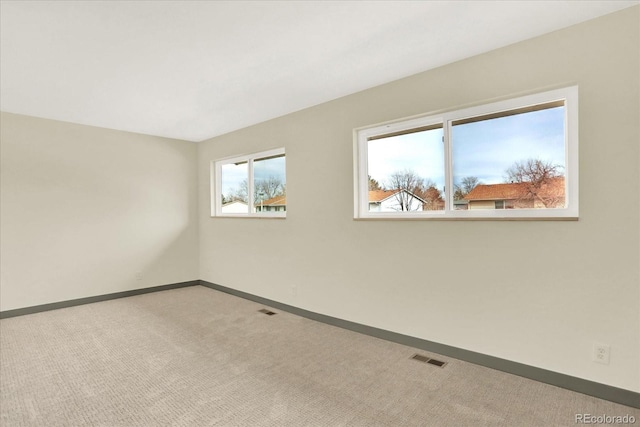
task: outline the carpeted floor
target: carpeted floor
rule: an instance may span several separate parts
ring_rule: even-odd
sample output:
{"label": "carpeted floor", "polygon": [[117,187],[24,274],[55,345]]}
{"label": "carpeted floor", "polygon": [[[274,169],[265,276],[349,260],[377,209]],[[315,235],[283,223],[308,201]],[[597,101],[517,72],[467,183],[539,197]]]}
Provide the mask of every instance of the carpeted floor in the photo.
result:
{"label": "carpeted floor", "polygon": [[276,310],[277,315],[269,316],[258,312],[262,305],[199,286],[190,287],[0,320],[0,425],[5,426],[436,426],[576,426],[575,414],[632,415],[640,422],[640,410],[620,405],[446,357],[430,354],[449,363],[441,368],[409,359],[422,351],[337,328]]}

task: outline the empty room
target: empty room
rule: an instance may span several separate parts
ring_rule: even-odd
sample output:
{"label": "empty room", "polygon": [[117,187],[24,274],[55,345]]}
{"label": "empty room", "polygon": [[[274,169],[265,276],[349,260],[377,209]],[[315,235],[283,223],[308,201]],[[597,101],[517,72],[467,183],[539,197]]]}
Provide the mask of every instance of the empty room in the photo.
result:
{"label": "empty room", "polygon": [[631,425],[640,423],[640,1],[0,1],[0,426],[520,426]]}

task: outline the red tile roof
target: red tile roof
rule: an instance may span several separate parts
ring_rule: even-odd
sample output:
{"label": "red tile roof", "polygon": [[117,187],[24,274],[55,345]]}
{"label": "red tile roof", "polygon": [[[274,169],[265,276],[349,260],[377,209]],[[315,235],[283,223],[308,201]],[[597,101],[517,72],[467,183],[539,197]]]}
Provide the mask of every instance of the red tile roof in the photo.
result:
{"label": "red tile roof", "polygon": [[[528,190],[528,183],[507,183],[503,184],[479,184],[463,198],[466,200],[472,201],[477,200],[511,200],[527,198]],[[564,198],[564,177],[559,177],[551,180],[546,184],[541,187],[540,196],[543,197],[551,197],[551,196]]]}
{"label": "red tile roof", "polygon": [[[369,202],[379,202],[388,198],[396,194],[400,190],[374,190],[369,192]],[[272,198],[262,201],[262,205],[263,206],[286,206],[286,195],[281,196],[276,196]],[[257,201],[256,206],[260,206],[261,203]],[[416,195],[415,197],[419,199]]]}
{"label": "red tile roof", "polygon": [[286,206],[286,195],[279,195],[281,196],[276,196],[272,198],[259,202],[256,203],[256,206]]}
{"label": "red tile roof", "polygon": [[369,191],[369,193],[368,197],[369,202],[379,202],[388,198],[392,196],[398,192],[398,190],[371,190],[373,191]]}
{"label": "red tile roof", "polygon": [[527,192],[523,186],[523,183],[508,183],[506,184],[494,184],[488,185],[484,184],[480,184],[473,188],[464,198],[466,200],[500,200],[517,199],[523,196]]}

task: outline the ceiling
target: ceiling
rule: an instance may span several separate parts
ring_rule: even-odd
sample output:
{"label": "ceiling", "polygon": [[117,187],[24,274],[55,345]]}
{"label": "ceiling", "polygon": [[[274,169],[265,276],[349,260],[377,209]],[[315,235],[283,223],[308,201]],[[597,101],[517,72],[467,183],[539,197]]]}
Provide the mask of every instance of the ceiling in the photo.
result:
{"label": "ceiling", "polygon": [[2,1],[0,5],[0,107],[3,111],[191,141],[199,141],[510,44],[638,4],[637,1],[242,1]]}

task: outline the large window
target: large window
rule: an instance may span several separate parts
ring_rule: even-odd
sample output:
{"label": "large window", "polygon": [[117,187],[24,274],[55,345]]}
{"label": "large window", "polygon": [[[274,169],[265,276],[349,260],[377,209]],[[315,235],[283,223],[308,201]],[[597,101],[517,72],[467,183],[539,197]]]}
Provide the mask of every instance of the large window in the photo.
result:
{"label": "large window", "polygon": [[357,130],[355,145],[356,186],[355,191],[355,218],[578,218],[578,188],[577,87],[570,87],[491,104]]}
{"label": "large window", "polygon": [[284,217],[286,213],[286,165],[284,149],[277,149],[269,151],[215,161],[213,165],[213,176],[212,215],[219,216],[264,217]]}

